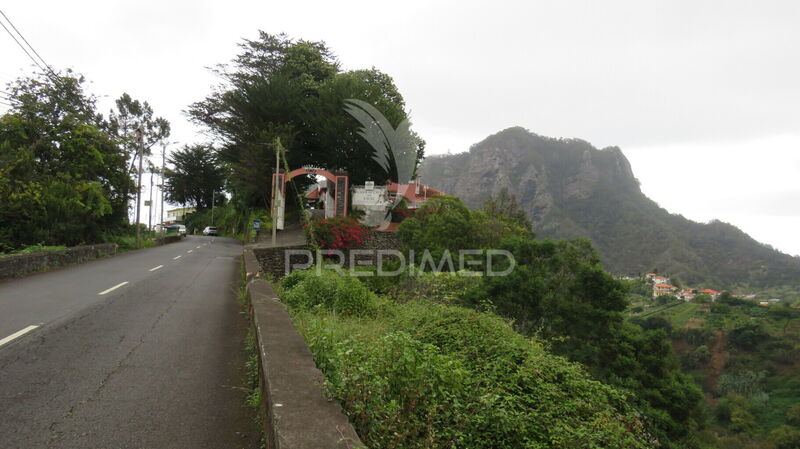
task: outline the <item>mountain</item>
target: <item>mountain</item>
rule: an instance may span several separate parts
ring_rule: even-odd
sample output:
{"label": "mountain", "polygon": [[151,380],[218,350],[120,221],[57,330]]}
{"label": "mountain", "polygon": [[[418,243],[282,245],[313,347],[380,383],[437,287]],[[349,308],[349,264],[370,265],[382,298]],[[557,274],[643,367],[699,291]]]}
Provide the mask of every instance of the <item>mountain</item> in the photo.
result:
{"label": "mountain", "polygon": [[800,284],[800,258],[792,257],[754,240],[735,226],[719,221],[702,224],[668,212],[642,193],[627,159],[618,147],[599,149],[580,139],[557,139],[540,136],[515,126],[495,134],[472,146],[467,153],[431,156],[423,162],[420,172],[426,184],[461,198],[470,207],[479,208],[486,199],[506,189],[515,196],[532,221],[539,237],[556,239],[586,237],[593,241],[607,270],[620,274],[634,274],[652,271],[669,275],[685,284],[719,289],[742,288],[762,288],[770,286]]}

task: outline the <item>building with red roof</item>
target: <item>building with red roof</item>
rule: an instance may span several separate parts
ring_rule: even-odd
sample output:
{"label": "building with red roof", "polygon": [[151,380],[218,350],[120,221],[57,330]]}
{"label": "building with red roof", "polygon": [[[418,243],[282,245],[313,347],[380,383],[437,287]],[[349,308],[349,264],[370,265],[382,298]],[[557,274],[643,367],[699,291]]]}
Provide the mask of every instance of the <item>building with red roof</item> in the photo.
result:
{"label": "building with red roof", "polygon": [[407,184],[399,184],[392,181],[388,181],[387,188],[390,197],[390,201],[394,201],[399,194],[407,201],[409,209],[415,209],[419,207],[430,198],[436,195],[441,195],[442,192],[418,181]]}
{"label": "building with red roof", "polygon": [[665,294],[672,294],[679,289],[678,287],[668,284],[662,283],[658,283],[653,286],[653,298]]}
{"label": "building with red roof", "polygon": [[697,294],[706,294],[712,297],[712,301],[716,301],[720,294],[720,292],[712,289],[701,289],[703,290],[698,290]]}

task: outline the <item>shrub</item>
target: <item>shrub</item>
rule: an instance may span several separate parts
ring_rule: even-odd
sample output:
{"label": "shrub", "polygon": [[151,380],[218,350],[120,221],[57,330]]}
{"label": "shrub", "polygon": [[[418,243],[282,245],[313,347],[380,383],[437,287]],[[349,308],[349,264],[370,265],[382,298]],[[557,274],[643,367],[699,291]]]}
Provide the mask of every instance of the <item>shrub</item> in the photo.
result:
{"label": "shrub", "polygon": [[770,432],[770,439],[775,445],[776,449],[795,449],[800,447],[800,430],[789,426],[784,425],[775,429]]}
{"label": "shrub", "polygon": [[480,283],[480,277],[472,276],[463,276],[458,273],[442,272],[429,272],[418,275],[406,276],[396,280],[393,284],[394,289],[391,295],[396,299],[404,301],[417,299],[446,304],[460,303],[468,290]]}
{"label": "shrub", "polygon": [[792,425],[800,427],[800,405],[795,405],[787,410],[786,415],[786,422]]}
{"label": "shrub", "polygon": [[585,448],[624,448],[649,447],[638,413],[628,407],[626,396],[618,390],[589,379],[582,367],[547,353],[540,344],[517,333],[500,317],[463,308],[417,301],[402,304],[384,304],[381,319],[366,320],[328,314],[319,309],[294,312],[296,323],[306,339],[318,365],[325,375],[327,391],[341,402],[363,441],[371,448],[513,448],[524,447]]}
{"label": "shrub", "polygon": [[283,300],[291,307],[297,309],[309,309],[315,307],[323,307],[328,311],[349,315],[364,315],[374,312],[375,295],[354,277],[342,276],[332,271],[323,270],[318,274],[312,270],[305,271],[295,271],[285,278],[282,285],[284,289]]}
{"label": "shrub", "polygon": [[320,248],[336,250],[350,249],[359,247],[366,238],[369,230],[352,217],[337,217],[320,220],[314,223],[313,228],[313,238]]}

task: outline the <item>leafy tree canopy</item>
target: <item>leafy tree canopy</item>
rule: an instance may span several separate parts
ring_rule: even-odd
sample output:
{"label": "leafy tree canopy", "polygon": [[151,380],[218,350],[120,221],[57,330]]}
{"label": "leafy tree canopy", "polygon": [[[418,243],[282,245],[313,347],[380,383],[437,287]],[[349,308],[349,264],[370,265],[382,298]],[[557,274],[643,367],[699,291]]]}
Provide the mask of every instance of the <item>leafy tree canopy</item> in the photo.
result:
{"label": "leafy tree canopy", "polygon": [[[257,40],[246,40],[241,44],[242,52],[228,65],[219,66],[217,72],[225,82],[205,99],[192,105],[189,110],[190,117],[196,122],[206,126],[220,143],[219,158],[231,168],[230,187],[234,194],[245,198],[245,204],[266,207],[270,196],[271,178],[275,163],[275,150],[270,143],[279,138],[288,151],[286,156],[290,167],[313,166],[348,171],[353,185],[371,179],[379,181],[395,176],[386,172],[373,158],[374,150],[359,134],[361,125],[345,111],[345,99],[360,99],[376,107],[395,127],[408,118],[403,99],[390,77],[376,69],[342,72],[338,61],[325,43],[291,39],[285,35],[274,35],[261,32]],[[417,138],[413,149],[416,161],[423,156],[424,142]]]}
{"label": "leafy tree canopy", "polygon": [[168,200],[175,203],[190,204],[200,209],[210,208],[213,200],[217,205],[224,201],[225,197],[222,193],[225,182],[225,170],[219,163],[213,148],[203,145],[191,145],[172,153],[169,161],[174,167],[165,171],[165,193]]}
{"label": "leafy tree canopy", "polygon": [[84,91],[84,78],[67,71],[64,75],[21,78],[9,86],[12,110],[0,118],[0,251],[40,243],[58,245],[100,241],[104,234],[124,225],[127,219],[127,193],[132,182],[126,170],[125,157],[114,140],[103,130],[105,123],[95,108],[95,98]]}

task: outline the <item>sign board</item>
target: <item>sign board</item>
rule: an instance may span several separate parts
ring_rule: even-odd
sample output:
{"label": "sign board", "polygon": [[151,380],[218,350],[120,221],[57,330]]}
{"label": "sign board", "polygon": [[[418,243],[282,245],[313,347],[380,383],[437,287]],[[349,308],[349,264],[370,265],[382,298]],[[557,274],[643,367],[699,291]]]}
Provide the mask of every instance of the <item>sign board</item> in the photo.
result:
{"label": "sign board", "polygon": [[149,200],[145,200],[144,202],[144,206],[151,206],[151,201]]}
{"label": "sign board", "polygon": [[260,231],[261,229],[261,223],[262,223],[260,219],[255,219],[253,220],[252,229],[256,231]]}
{"label": "sign board", "polygon": [[282,191],[277,190],[276,195],[276,229],[280,230],[284,229],[285,201],[284,196]]}
{"label": "sign board", "polygon": [[285,188],[285,176],[282,172],[277,174],[273,174],[273,184],[272,182],[273,198],[271,210],[274,217],[276,225],[275,229],[280,230],[284,229],[285,200],[284,196]]}
{"label": "sign board", "polygon": [[382,206],[387,203],[386,192],[386,188],[381,186],[373,189],[367,189],[365,185],[364,189],[357,187],[353,189],[353,196],[351,202],[352,206]]}
{"label": "sign board", "polygon": [[338,217],[347,216],[347,207],[348,185],[348,177],[344,176],[336,176],[336,194],[334,208],[335,206],[335,216]]}

